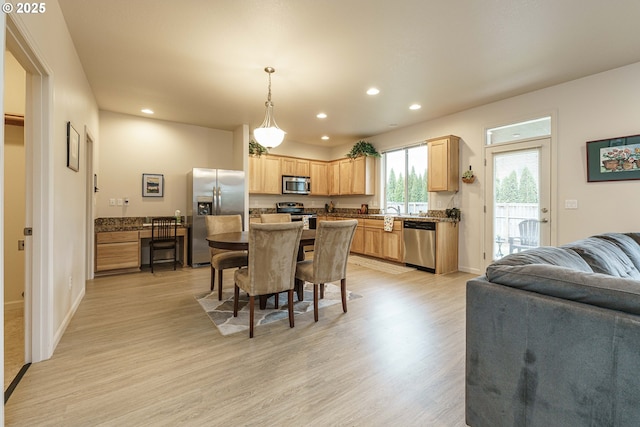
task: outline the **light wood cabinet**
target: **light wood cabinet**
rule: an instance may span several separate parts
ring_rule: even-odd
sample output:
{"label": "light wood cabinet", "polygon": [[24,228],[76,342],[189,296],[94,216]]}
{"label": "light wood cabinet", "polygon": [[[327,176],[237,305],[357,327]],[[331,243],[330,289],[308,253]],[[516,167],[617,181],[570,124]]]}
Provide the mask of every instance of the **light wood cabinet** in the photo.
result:
{"label": "light wood cabinet", "polygon": [[331,162],[329,190],[329,195],[373,195],[375,192],[375,158],[364,156],[354,159],[343,159]]}
{"label": "light wood cabinet", "polygon": [[255,156],[249,157],[249,193],[260,194],[281,194],[281,182],[282,178],[280,157],[264,155],[259,157]]}
{"label": "light wood cabinet", "polygon": [[393,231],[390,232],[384,231],[384,221],[373,219],[364,219],[364,254],[377,257],[391,260],[399,262],[403,262],[403,244],[402,221],[398,220],[394,221]]}
{"label": "light wood cabinet", "polygon": [[449,136],[428,140],[428,191],[432,192],[443,191],[453,192],[458,191],[459,183],[459,138],[450,134]]}
{"label": "light wood cabinet", "polygon": [[100,232],[96,233],[96,251],[95,272],[132,268],[139,268],[140,264],[140,247],[138,231],[116,231],[114,232]]}
{"label": "light wood cabinet", "polygon": [[383,232],[383,258],[399,262],[404,262],[404,255],[403,251],[404,249],[403,236],[402,221],[394,221],[393,231],[389,232]]}
{"label": "light wood cabinet", "polygon": [[[329,176],[328,181],[328,185],[329,195],[340,195],[340,161],[333,161],[328,164],[328,174]],[[313,187],[313,181],[312,184]]]}
{"label": "light wood cabinet", "polygon": [[324,196],[329,195],[329,174],[328,172],[329,166],[327,162],[313,161],[309,161],[309,173],[311,184],[311,190],[310,195],[317,196]]}
{"label": "light wood cabinet", "polygon": [[281,175],[302,176],[310,176],[310,161],[305,159],[284,157],[280,158],[281,168]]}
{"label": "light wood cabinet", "polygon": [[435,274],[444,274],[458,271],[458,224],[453,222],[438,222],[436,225],[436,263]]}

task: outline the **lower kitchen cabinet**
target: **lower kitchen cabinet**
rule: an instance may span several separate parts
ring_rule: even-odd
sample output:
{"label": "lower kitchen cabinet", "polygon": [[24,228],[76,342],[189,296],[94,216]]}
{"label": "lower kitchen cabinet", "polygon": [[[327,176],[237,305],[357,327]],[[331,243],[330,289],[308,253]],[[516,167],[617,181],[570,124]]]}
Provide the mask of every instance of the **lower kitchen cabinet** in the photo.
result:
{"label": "lower kitchen cabinet", "polygon": [[393,226],[393,231],[384,231],[384,221],[375,219],[364,219],[364,254],[367,255],[399,262],[403,262],[403,246],[402,221],[398,220],[394,221]]}
{"label": "lower kitchen cabinet", "polygon": [[454,222],[438,222],[436,225],[436,263],[435,274],[444,274],[458,271],[458,223]]}
{"label": "lower kitchen cabinet", "polygon": [[114,231],[112,232],[100,232],[96,233],[96,260],[95,271],[97,272],[140,267],[140,243],[138,231]]}

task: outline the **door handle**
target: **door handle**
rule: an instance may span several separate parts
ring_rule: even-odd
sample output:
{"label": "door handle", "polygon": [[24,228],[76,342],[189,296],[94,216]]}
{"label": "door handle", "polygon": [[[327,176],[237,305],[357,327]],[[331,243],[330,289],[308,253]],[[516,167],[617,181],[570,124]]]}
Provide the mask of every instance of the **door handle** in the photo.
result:
{"label": "door handle", "polygon": [[547,223],[550,221],[546,218],[543,218],[538,221],[541,223]]}

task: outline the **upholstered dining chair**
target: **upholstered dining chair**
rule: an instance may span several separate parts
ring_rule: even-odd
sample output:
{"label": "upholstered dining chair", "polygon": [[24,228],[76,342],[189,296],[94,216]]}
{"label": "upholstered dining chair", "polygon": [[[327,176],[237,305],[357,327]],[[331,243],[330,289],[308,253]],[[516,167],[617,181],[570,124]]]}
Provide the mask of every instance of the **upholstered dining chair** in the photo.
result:
{"label": "upholstered dining chair", "polygon": [[150,262],[151,272],[154,273],[154,264],[156,260],[156,250],[173,250],[173,269],[176,270],[177,256],[177,222],[175,217],[156,217],[152,219],[152,225],[151,240],[149,241],[150,255]]}
{"label": "upholstered dining chair", "polygon": [[335,281],[340,280],[341,284],[341,293],[343,312],[347,313],[346,272],[348,256],[358,220],[340,220],[338,221],[320,221],[316,233],[313,259],[298,262],[296,268],[296,279],[313,284],[314,306],[314,320],[318,322],[318,309],[319,301],[318,290],[320,286],[323,298],[324,290],[324,284]]}
{"label": "upholstered dining chair", "polygon": [[[223,269],[238,268],[248,265],[248,256],[246,251],[233,251],[215,248],[210,247],[211,267],[210,290],[214,291],[215,283],[216,270],[218,273],[218,296],[220,301],[222,299],[223,279]],[[207,235],[235,232],[243,231],[241,215],[208,215],[206,218],[206,229]]]}
{"label": "upholstered dining chair", "polygon": [[264,224],[256,223],[250,224],[248,246],[249,254],[247,267],[237,270],[234,275],[235,282],[234,291],[234,317],[237,317],[238,309],[239,292],[240,288],[249,295],[250,328],[249,333],[251,339],[253,337],[254,321],[254,298],[257,296],[275,294],[286,291],[288,295],[288,310],[290,327],[294,327],[293,306],[293,301],[297,255],[303,227],[301,222]]}
{"label": "upholstered dining chair", "polygon": [[261,223],[280,223],[291,222],[291,214],[287,213],[277,213],[273,214],[262,214],[260,215]]}

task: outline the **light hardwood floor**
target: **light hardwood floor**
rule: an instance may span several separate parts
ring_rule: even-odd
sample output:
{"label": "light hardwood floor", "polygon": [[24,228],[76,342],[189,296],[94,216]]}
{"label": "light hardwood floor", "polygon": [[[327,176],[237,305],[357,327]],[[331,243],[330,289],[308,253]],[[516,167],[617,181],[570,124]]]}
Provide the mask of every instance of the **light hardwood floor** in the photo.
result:
{"label": "light hardwood floor", "polygon": [[[286,320],[255,328],[255,338],[249,339],[248,332],[222,337],[195,300],[193,295],[208,290],[210,268],[167,270],[98,278],[88,282],[84,299],[50,360],[32,365],[5,407],[6,426],[233,426],[237,425],[328,426],[464,426],[464,373],[465,283],[472,275],[460,273],[439,276],[417,271],[395,275],[349,264],[347,288],[364,296],[349,303],[349,312],[343,315],[340,304],[320,310],[320,322],[313,323],[313,312],[295,317],[295,328],[290,329]],[[232,271],[226,271],[225,289],[232,289]]]}

